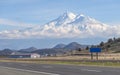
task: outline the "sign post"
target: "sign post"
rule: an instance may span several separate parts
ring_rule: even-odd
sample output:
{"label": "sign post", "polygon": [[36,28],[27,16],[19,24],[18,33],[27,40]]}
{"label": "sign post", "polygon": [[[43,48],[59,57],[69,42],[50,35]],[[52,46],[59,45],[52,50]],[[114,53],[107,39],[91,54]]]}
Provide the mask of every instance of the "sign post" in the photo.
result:
{"label": "sign post", "polygon": [[93,53],[96,53],[96,58],[98,61],[98,53],[101,52],[101,48],[90,48],[91,56],[91,60],[93,60]]}
{"label": "sign post", "polygon": [[91,51],[91,60],[93,60],[93,53]]}
{"label": "sign post", "polygon": [[98,61],[98,51],[96,54],[96,58]]}

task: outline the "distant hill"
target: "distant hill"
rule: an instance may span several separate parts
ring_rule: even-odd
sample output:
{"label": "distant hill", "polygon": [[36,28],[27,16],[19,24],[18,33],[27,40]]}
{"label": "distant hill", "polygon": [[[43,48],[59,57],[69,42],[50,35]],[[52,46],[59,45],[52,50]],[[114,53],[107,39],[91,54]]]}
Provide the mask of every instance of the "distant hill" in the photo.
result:
{"label": "distant hill", "polygon": [[3,56],[9,55],[13,52],[15,51],[9,49],[5,49],[0,51],[0,55],[4,55]]}
{"label": "distant hill", "polygon": [[34,47],[29,47],[31,48],[22,49],[17,52],[20,52],[25,53],[29,53],[34,51],[38,49]]}
{"label": "distant hill", "polygon": [[85,49],[87,45],[82,45],[76,42],[73,42],[69,44],[64,47],[65,49],[69,49],[73,50],[81,48],[83,49],[84,47]]}
{"label": "distant hill", "polygon": [[59,44],[54,47],[52,48],[58,48],[56,49],[63,48],[67,45],[63,44]]}
{"label": "distant hill", "polygon": [[79,48],[83,48],[82,49],[87,47],[89,45],[82,45],[76,42],[72,42],[67,45],[63,44],[59,44],[52,48],[55,49],[53,48],[62,49],[60,48],[65,49],[74,50]]}
{"label": "distant hill", "polygon": [[72,42],[67,45],[63,44],[58,44],[54,47],[52,48],[42,49],[38,49],[34,47],[27,48],[25,49],[21,49],[17,51],[17,50],[13,51],[15,50],[5,49],[0,51],[0,55],[10,55],[11,53],[16,51],[16,52],[25,53],[38,53],[42,55],[49,54],[47,55],[56,54],[63,54],[70,51],[79,49],[80,47],[82,49],[87,47],[89,45],[82,45],[76,42]]}
{"label": "distant hill", "polygon": [[59,49],[55,48],[57,49],[51,48],[49,49],[39,49],[35,51],[31,52],[33,53],[37,53],[43,55],[48,54],[49,55],[54,54],[52,55],[57,54],[63,54],[69,50],[67,49]]}
{"label": "distant hill", "polygon": [[89,45],[82,45],[76,42],[72,42],[67,45],[63,44],[57,44],[55,47],[47,49],[39,49],[35,51],[32,51],[32,53],[38,53],[43,55],[46,54],[55,54],[59,53],[57,54],[62,53],[62,54],[69,51],[74,50],[81,48],[82,49],[87,47]]}
{"label": "distant hill", "polygon": [[72,42],[67,45],[63,44],[57,44],[55,47],[47,49],[39,49],[35,51],[31,51],[34,53],[44,54],[42,55],[46,54],[53,54],[62,53],[62,54],[69,51],[74,50],[81,48],[82,49],[87,47],[89,45],[82,45],[76,42]]}

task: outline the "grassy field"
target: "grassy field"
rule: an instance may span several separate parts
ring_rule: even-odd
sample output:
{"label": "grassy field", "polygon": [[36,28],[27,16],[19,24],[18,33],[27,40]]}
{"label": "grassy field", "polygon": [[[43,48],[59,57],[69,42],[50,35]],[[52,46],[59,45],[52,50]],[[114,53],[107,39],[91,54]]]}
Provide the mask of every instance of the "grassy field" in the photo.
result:
{"label": "grassy field", "polygon": [[108,60],[104,61],[99,60],[101,61],[94,60],[90,61],[92,60],[72,60],[68,59],[70,60],[65,59],[67,60],[63,59],[62,60],[60,59],[46,59],[48,58],[44,59],[43,58],[41,59],[0,59],[0,62],[12,62],[25,63],[30,63],[43,64],[58,64],[71,65],[82,65],[86,66],[84,65],[89,66],[104,66],[102,67],[106,66],[115,67],[120,67],[120,61],[106,61]]}
{"label": "grassy field", "polygon": [[25,63],[29,63],[44,64],[58,64],[73,65],[85,65],[89,66],[87,65],[92,66],[107,66],[116,67],[120,67],[120,53],[116,53],[110,54],[103,53],[99,54],[99,60],[96,60],[96,59],[95,55],[93,60],[91,60],[91,57],[89,55],[85,56],[65,56],[51,57],[44,57],[36,59],[26,58],[20,58],[22,59],[18,58],[20,59],[8,58],[0,58],[0,62],[12,62]]}

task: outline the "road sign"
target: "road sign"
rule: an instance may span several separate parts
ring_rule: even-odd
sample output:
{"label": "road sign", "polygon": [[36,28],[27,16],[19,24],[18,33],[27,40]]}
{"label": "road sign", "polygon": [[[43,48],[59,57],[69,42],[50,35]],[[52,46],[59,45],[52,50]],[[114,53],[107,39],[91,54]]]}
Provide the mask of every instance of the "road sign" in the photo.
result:
{"label": "road sign", "polygon": [[101,52],[101,48],[90,48],[90,52],[92,53],[96,53]]}
{"label": "road sign", "polygon": [[93,56],[94,58],[93,53],[96,53],[96,58],[98,61],[98,53],[101,52],[101,48],[90,48],[91,56],[91,60],[93,60]]}

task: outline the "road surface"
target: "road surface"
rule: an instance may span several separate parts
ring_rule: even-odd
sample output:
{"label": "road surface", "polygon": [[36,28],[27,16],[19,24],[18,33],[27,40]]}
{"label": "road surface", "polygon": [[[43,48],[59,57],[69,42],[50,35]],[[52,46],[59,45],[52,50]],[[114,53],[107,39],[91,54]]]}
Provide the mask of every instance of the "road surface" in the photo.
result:
{"label": "road surface", "polygon": [[10,63],[4,62],[6,63],[0,62],[0,75],[120,75],[120,68],[103,67],[83,66],[79,66],[67,65],[63,65],[47,64],[35,64],[19,63]]}

